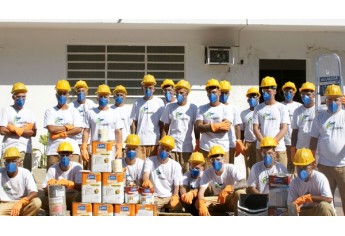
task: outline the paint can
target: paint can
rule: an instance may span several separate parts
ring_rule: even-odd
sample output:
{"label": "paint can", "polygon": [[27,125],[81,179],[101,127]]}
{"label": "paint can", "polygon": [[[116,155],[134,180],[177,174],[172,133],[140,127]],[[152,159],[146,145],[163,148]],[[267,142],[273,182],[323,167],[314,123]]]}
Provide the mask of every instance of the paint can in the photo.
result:
{"label": "paint can", "polygon": [[48,190],[49,210],[49,215],[52,216],[65,216],[66,210],[66,193],[65,186],[57,185],[51,185],[49,187],[48,185]]}

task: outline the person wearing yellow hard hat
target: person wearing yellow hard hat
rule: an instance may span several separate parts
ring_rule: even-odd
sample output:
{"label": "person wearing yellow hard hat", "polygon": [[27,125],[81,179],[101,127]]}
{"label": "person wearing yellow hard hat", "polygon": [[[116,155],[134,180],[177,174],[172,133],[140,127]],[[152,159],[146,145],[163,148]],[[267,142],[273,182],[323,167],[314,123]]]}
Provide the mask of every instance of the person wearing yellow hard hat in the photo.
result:
{"label": "person wearing yellow hard hat", "polygon": [[32,111],[23,105],[25,104],[27,93],[28,92],[27,87],[22,83],[18,82],[13,84],[11,92],[13,101],[14,101],[13,105],[7,106],[2,109],[0,119],[0,132],[4,137],[2,144],[3,144],[3,151],[10,147],[17,147],[21,153],[23,162],[23,167],[31,171],[32,167],[32,137],[35,137],[37,132],[36,123],[36,119]]}
{"label": "person wearing yellow hard hat", "polygon": [[290,162],[292,162],[296,152],[296,149],[305,148],[309,148],[310,141],[311,137],[310,134],[313,121],[315,117],[315,85],[310,82],[304,82],[299,90],[301,98],[302,98],[303,106],[298,107],[294,112],[291,124],[292,129],[291,142],[291,158]]}
{"label": "person wearing yellow hard hat", "polygon": [[327,86],[325,90],[326,102],[327,110],[322,110],[317,112],[311,128],[310,137],[311,135],[310,148],[314,154],[318,148],[319,157],[317,166],[319,171],[326,175],[327,179],[329,180],[331,191],[334,194],[336,188],[338,188],[342,203],[343,212],[345,213],[345,150],[344,146],[345,134],[345,111],[343,110],[341,101],[344,96],[342,89],[340,86],[332,84]]}
{"label": "person wearing yellow hard hat", "polygon": [[[223,104],[219,101],[219,97],[221,93],[221,88],[218,80],[213,78],[208,80],[205,87],[209,101],[210,102],[199,107],[196,119],[196,127],[201,134],[199,150],[203,155],[206,160],[210,149],[214,145],[220,145],[225,151],[224,157],[226,163],[229,163],[229,137],[228,133],[232,124],[231,122],[233,119],[233,113]],[[209,163],[206,163],[206,168],[208,167]]]}
{"label": "person wearing yellow hard hat", "polygon": [[[88,110],[92,108],[97,106],[92,100],[87,98],[89,88],[85,80],[80,80],[75,83],[74,88],[75,95],[77,95],[77,99],[73,100],[69,105],[74,107],[78,112],[83,121],[84,127],[85,125],[85,115]],[[76,137],[79,147],[81,148],[82,142],[82,133],[84,132],[77,134]],[[87,162],[83,161],[83,169],[86,170],[90,170],[90,162]]]}
{"label": "person wearing yellow hard hat", "polygon": [[136,134],[140,137],[141,142],[141,146],[139,148],[138,157],[144,160],[149,156],[153,156],[157,154],[158,141],[163,135],[163,128],[164,124],[160,120],[162,114],[165,108],[163,100],[153,95],[155,91],[156,80],[153,75],[148,74],[143,77],[142,83],[141,81],[144,96],[137,99],[134,103],[132,107],[131,114],[132,123],[131,128],[131,133]]}
{"label": "person wearing yellow hard hat", "polygon": [[66,141],[70,142],[73,147],[74,152],[71,158],[72,161],[78,162],[82,165],[82,160],[80,156],[80,150],[76,139],[78,134],[82,132],[84,124],[82,119],[77,110],[73,106],[66,104],[69,97],[69,93],[71,89],[69,82],[66,80],[58,80],[55,86],[57,102],[58,103],[56,106],[48,108],[45,112],[44,121],[44,127],[48,130],[49,134],[47,147],[46,151],[47,157],[47,167],[46,165],[47,171],[50,166],[59,161],[59,156],[56,151],[58,146],[60,142]]}
{"label": "person wearing yellow hard hat", "polygon": [[175,92],[174,88],[175,84],[173,80],[169,79],[165,79],[162,83],[161,85],[161,89],[162,89],[164,94],[164,98],[163,100],[165,105],[169,104],[170,103],[176,102]]}
{"label": "person wearing yellow hard hat", "polygon": [[167,135],[160,139],[159,144],[158,151],[158,155],[149,157],[145,161],[143,175],[143,180],[142,187],[147,188],[154,189],[155,197],[154,201],[157,207],[157,213],[163,208],[168,208],[170,212],[182,212],[182,207],[180,202],[179,193],[179,189],[180,183],[182,176],[182,169],[180,164],[174,160],[170,158],[171,152],[175,146],[175,141],[173,137]]}
{"label": "person wearing yellow hard hat", "polygon": [[286,148],[284,140],[284,136],[286,135],[288,129],[288,125],[291,124],[288,110],[286,106],[279,102],[275,101],[275,96],[277,92],[277,84],[274,77],[267,76],[262,79],[260,87],[263,94],[264,102],[259,104],[254,108],[253,119],[253,130],[255,135],[257,139],[257,149],[260,149],[259,145],[264,136],[269,136],[273,137],[278,141],[278,145],[275,149],[277,153],[277,160],[286,167],[288,162]]}
{"label": "person wearing yellow hard hat", "polygon": [[278,144],[276,140],[272,137],[266,136],[260,141],[260,146],[262,161],[255,163],[252,167],[247,181],[248,185],[247,189],[247,193],[256,194],[269,194],[269,175],[273,175],[275,174],[280,175],[284,175],[288,174],[287,168],[275,160],[277,155],[275,149]]}
{"label": "person wearing yellow hard hat", "polygon": [[0,216],[36,216],[38,213],[42,204],[40,198],[38,198],[38,191],[37,186],[33,177],[30,171],[24,168],[20,167],[19,161],[20,163],[21,154],[18,148],[14,147],[8,147],[5,151],[2,157],[5,161],[5,167],[0,168]]}
{"label": "person wearing yellow hard hat", "polygon": [[324,174],[314,169],[316,166],[314,157],[310,149],[302,148],[298,149],[293,159],[293,163],[297,168],[298,178],[294,178],[289,184],[287,201],[289,208],[289,214],[294,216],[297,211],[299,216],[335,216],[335,211],[333,201],[333,195],[328,180]]}
{"label": "person wearing yellow hard hat", "polygon": [[[208,160],[211,162],[212,166],[204,171],[202,178],[201,176],[200,185],[196,205],[200,216],[207,216],[211,215],[215,212],[226,214],[228,212],[233,212],[237,215],[237,203],[241,194],[246,194],[245,189],[247,186],[245,177],[235,165],[230,163],[226,163],[224,158],[225,152],[223,148],[218,145],[213,145],[208,154]],[[218,196],[216,204],[213,197],[205,197],[205,191],[210,187],[213,192],[213,196]]]}
{"label": "person wearing yellow hard hat", "polygon": [[177,102],[173,103],[167,105],[164,111],[160,120],[164,123],[164,129],[165,133],[171,136],[175,139],[175,147],[172,152],[171,157],[175,160],[181,164],[183,173],[188,171],[188,160],[190,156],[193,151],[193,133],[194,131],[194,136],[198,143],[200,138],[200,134],[198,130],[194,129],[197,112],[197,107],[195,104],[188,102],[188,95],[190,91],[190,85],[188,81],[184,80],[179,80],[175,87]]}
{"label": "person wearing yellow hard hat", "polygon": [[257,140],[253,131],[253,112],[259,101],[260,93],[257,87],[252,87],[247,90],[246,94],[248,105],[249,103],[249,108],[242,111],[240,115],[242,120],[241,129],[241,137],[243,137],[244,143],[246,150],[244,157],[246,169],[246,176],[249,177],[250,170],[255,163],[261,161],[261,156],[259,150],[257,152],[256,145]]}
{"label": "person wearing yellow hard hat", "polygon": [[59,155],[59,161],[50,167],[47,172],[44,180],[42,185],[45,195],[42,199],[42,207],[45,211],[49,212],[49,205],[48,196],[49,186],[60,185],[65,186],[66,190],[66,200],[67,210],[72,211],[72,202],[81,202],[81,194],[82,172],[83,168],[81,164],[70,160],[73,152],[73,146],[68,142],[61,142],[57,148],[57,152]]}
{"label": "person wearing yellow hard hat", "polygon": [[292,156],[291,155],[291,145],[292,127],[291,125],[293,121],[293,115],[295,111],[298,107],[302,106],[302,104],[293,100],[294,96],[296,95],[297,89],[294,83],[290,81],[288,81],[283,85],[282,90],[284,94],[284,101],[281,103],[283,104],[287,107],[290,119],[290,124],[288,124],[286,136],[285,134],[284,139],[287,155],[287,168],[289,172],[293,174],[295,170],[295,168],[291,160]]}
{"label": "person wearing yellow hard hat", "polygon": [[113,142],[116,147],[115,158],[119,158],[123,157],[122,150],[122,130],[124,126],[122,121],[120,117],[115,114],[114,109],[110,109],[108,103],[110,99],[111,92],[108,85],[103,84],[98,86],[96,93],[98,102],[98,107],[91,108],[86,114],[85,119],[85,125],[83,133],[81,151],[83,160],[88,162],[90,157],[89,158],[88,141],[90,137],[92,143],[94,141],[109,142]]}

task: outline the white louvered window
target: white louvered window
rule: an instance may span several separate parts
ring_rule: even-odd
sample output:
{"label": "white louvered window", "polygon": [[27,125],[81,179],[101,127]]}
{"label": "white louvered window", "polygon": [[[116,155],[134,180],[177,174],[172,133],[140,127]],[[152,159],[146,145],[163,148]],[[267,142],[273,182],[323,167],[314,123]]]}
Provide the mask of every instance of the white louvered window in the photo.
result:
{"label": "white louvered window", "polygon": [[155,95],[163,95],[160,86],[164,79],[169,78],[176,82],[185,78],[185,50],[184,46],[140,46],[112,45],[67,45],[67,78],[72,86],[80,79],[85,80],[89,86],[89,96],[94,97],[98,85],[103,84],[108,84],[113,92],[114,87],[121,84],[126,87],[128,94],[126,103],[131,103],[138,97],[143,95],[140,82],[145,74],[151,74],[155,76],[157,82]]}

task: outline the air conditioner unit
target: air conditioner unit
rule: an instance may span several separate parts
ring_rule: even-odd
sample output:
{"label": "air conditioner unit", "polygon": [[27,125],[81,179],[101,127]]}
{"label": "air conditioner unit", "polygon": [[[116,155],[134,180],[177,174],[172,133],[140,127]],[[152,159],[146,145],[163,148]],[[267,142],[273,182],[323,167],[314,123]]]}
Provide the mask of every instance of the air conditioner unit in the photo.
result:
{"label": "air conditioner unit", "polygon": [[238,63],[238,47],[234,47],[214,46],[208,46],[206,47],[205,48],[205,64],[214,65],[233,65]]}

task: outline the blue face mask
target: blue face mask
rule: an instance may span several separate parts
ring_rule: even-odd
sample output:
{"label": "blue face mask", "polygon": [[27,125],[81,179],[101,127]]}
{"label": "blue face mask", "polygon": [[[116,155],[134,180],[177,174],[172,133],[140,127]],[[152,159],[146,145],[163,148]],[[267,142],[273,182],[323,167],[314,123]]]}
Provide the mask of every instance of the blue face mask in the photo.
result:
{"label": "blue face mask", "polygon": [[209,95],[208,96],[209,100],[211,104],[215,103],[217,100],[217,95],[212,93]]}
{"label": "blue face mask", "polygon": [[304,103],[305,106],[308,106],[311,102],[311,98],[310,97],[306,95],[302,95],[302,99],[301,97],[303,103]]}
{"label": "blue face mask", "polygon": [[192,168],[191,171],[191,177],[193,178],[197,178],[199,176],[200,170],[195,168]]}
{"label": "blue face mask", "polygon": [[165,150],[161,150],[159,154],[159,156],[162,161],[166,160],[166,159],[169,155],[167,151]]}
{"label": "blue face mask", "polygon": [[10,162],[11,163],[7,163],[6,166],[6,171],[9,173],[13,173],[17,171],[17,167],[16,163]]}
{"label": "blue face mask", "polygon": [[123,102],[123,97],[119,96],[116,96],[115,99],[115,103],[118,104],[122,104]]}
{"label": "blue face mask", "polygon": [[297,173],[298,171],[298,176],[301,181],[306,182],[309,176],[309,174],[307,170],[301,169],[303,170],[298,170]]}
{"label": "blue face mask", "polygon": [[172,98],[171,92],[167,91],[166,90],[165,97],[165,98],[167,102],[171,102]]}
{"label": "blue face mask", "polygon": [[227,102],[228,98],[228,97],[229,96],[224,93],[223,92],[220,96],[220,98],[219,98],[221,103],[223,103],[223,104]]}
{"label": "blue face mask", "polygon": [[220,171],[222,168],[222,163],[219,161],[215,160],[212,164],[212,165],[215,170],[216,171]]}
{"label": "blue face mask", "polygon": [[81,103],[85,101],[85,94],[82,92],[81,92],[77,94],[77,101]]}
{"label": "blue face mask", "polygon": [[59,95],[57,99],[58,101],[58,105],[61,106],[65,105],[67,101],[67,97],[64,95]]}
{"label": "blue face mask", "polygon": [[108,103],[108,99],[104,97],[100,97],[102,98],[99,98],[99,106],[101,107],[105,107]]}
{"label": "blue face mask", "polygon": [[67,168],[69,166],[70,160],[68,156],[62,156],[60,160],[60,163],[63,168]]}
{"label": "blue face mask", "polygon": [[15,102],[16,106],[19,106],[17,107],[22,108],[24,106],[25,100],[24,99],[20,97],[21,98],[18,98]]}
{"label": "blue face mask", "polygon": [[264,158],[264,164],[267,168],[271,167],[273,163],[273,159],[272,156],[268,155],[265,155]]}
{"label": "blue face mask", "polygon": [[265,102],[270,100],[271,99],[271,95],[269,93],[265,92],[264,91],[263,98]]}
{"label": "blue face mask", "polygon": [[337,112],[338,108],[338,104],[336,102],[332,101],[328,106],[328,110],[332,113],[333,113]]}
{"label": "blue face mask", "polygon": [[249,98],[248,101],[250,107],[253,108],[257,105],[257,99],[256,99],[252,97],[253,98]]}
{"label": "blue face mask", "polygon": [[152,95],[152,90],[147,88],[145,90],[145,96],[146,98],[150,98]]}
{"label": "blue face mask", "polygon": [[132,150],[128,150],[126,153],[127,158],[131,160],[133,160],[136,156],[136,151]]}
{"label": "blue face mask", "polygon": [[184,101],[184,96],[180,94],[176,94],[177,103],[183,103]]}
{"label": "blue face mask", "polygon": [[293,98],[292,93],[288,92],[286,94],[285,92],[284,98],[285,96],[285,101],[290,102],[292,99]]}

